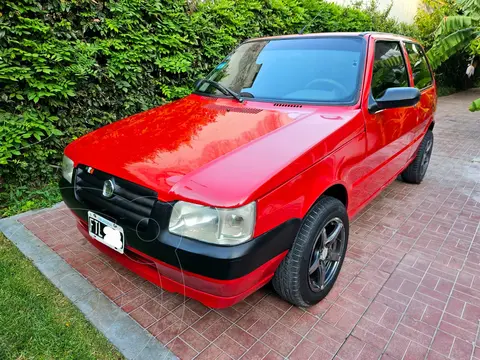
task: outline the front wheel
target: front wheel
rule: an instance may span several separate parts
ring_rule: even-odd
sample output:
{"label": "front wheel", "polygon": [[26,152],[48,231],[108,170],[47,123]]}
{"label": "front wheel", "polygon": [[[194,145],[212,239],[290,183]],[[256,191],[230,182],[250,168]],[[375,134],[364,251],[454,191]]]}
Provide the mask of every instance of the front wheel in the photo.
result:
{"label": "front wheel", "polygon": [[280,265],[275,274],[272,281],[275,291],[284,299],[297,306],[310,306],[317,303],[327,295],[336,281],[344,260],[348,242],[349,226],[348,216],[344,205],[338,200],[332,197],[324,196],[314,205],[305,218],[295,240],[292,248]]}
{"label": "front wheel", "polygon": [[423,139],[420,145],[416,156],[407,168],[403,171],[401,175],[403,180],[408,183],[420,184],[425,176],[431,157],[433,149],[434,138],[432,130],[428,130]]}

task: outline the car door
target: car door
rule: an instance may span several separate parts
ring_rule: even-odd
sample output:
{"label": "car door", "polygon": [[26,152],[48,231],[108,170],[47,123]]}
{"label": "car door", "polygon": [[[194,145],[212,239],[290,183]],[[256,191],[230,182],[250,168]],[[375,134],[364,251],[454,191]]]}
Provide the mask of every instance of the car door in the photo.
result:
{"label": "car door", "polygon": [[416,106],[392,109],[388,109],[372,112],[368,107],[368,103],[383,96],[387,88],[410,87],[410,78],[404,50],[400,42],[386,39],[375,39],[373,45],[371,40],[369,53],[374,55],[367,73],[370,74],[370,87],[364,90],[368,98],[363,104],[366,133],[366,156],[362,166],[365,173],[361,183],[356,184],[356,188],[352,190],[356,196],[354,205],[361,206],[363,202],[367,201],[397,176],[400,171],[404,168],[409,158],[409,144],[414,140],[414,132],[417,126],[417,111]]}
{"label": "car door", "polygon": [[418,115],[417,120],[417,124],[414,130],[414,139],[411,154],[412,156],[416,149],[416,145],[420,142],[426,129],[433,120],[434,113],[436,109],[437,98],[434,77],[423,49],[419,44],[411,42],[404,42],[405,47],[411,67],[414,86],[419,89],[421,93],[421,97],[417,107]]}

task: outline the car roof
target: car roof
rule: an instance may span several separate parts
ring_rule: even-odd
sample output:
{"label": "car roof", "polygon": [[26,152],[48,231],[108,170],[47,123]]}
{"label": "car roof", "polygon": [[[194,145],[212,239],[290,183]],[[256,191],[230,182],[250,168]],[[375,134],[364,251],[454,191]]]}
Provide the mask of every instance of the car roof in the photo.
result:
{"label": "car roof", "polygon": [[390,33],[374,32],[366,31],[368,32],[331,32],[319,33],[297,34],[274,36],[254,38],[246,40],[246,42],[252,41],[267,40],[297,39],[298,38],[308,38],[331,37],[370,37],[382,39],[399,40],[412,42],[417,42],[415,39],[400,35]]}

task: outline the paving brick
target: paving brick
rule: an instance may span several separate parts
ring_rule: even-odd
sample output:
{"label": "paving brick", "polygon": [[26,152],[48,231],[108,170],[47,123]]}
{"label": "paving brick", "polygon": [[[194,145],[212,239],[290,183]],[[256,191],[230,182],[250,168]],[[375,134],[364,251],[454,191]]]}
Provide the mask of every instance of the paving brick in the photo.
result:
{"label": "paving brick", "polygon": [[473,359],[480,359],[480,346],[476,346],[474,351],[473,354]]}
{"label": "paving brick", "polygon": [[328,324],[323,322],[319,322],[306,336],[306,338],[319,346],[328,352],[333,354],[337,352],[340,348],[347,337],[348,333],[342,331]]}
{"label": "paving brick", "polygon": [[257,338],[260,338],[266,332],[275,324],[275,320],[273,318],[266,316],[265,316],[258,318],[258,320],[246,331],[249,333],[253,336]]}
{"label": "paving brick", "polygon": [[180,338],[191,347],[197,351],[200,352],[206,348],[210,343],[210,341],[191,328],[189,328],[182,333],[181,332]]}
{"label": "paving brick", "polygon": [[152,299],[144,304],[142,307],[144,309],[157,319],[159,319],[168,313],[169,311],[165,308],[159,303],[156,300]]}
{"label": "paving brick", "polygon": [[242,357],[242,360],[260,360],[264,358],[269,352],[270,348],[258,340]]}
{"label": "paving brick", "polygon": [[456,326],[447,322],[444,320],[442,320],[439,325],[439,329],[445,332],[455,336],[466,341],[472,342],[475,341],[475,334],[472,333]]}
{"label": "paving brick", "polygon": [[227,308],[219,309],[215,310],[224,317],[229,320],[233,322],[234,322],[240,318],[244,314],[231,307]]}
{"label": "paving brick", "polygon": [[304,335],[308,333],[318,321],[318,318],[317,318],[312,315],[308,313],[304,313],[300,319],[292,326],[290,328],[297,333],[303,336]]}
{"label": "paving brick", "polygon": [[283,340],[279,337],[270,331],[268,331],[261,339],[261,341],[271,348],[274,349],[283,356],[286,357],[295,347],[295,346]]}
{"label": "paving brick", "polygon": [[175,315],[189,326],[193,324],[197,321],[199,320],[200,316],[194,312],[184,304],[178,306],[173,312]]}
{"label": "paving brick", "polygon": [[396,332],[390,341],[386,349],[386,354],[392,356],[393,358],[402,359],[408,348],[410,344],[410,340],[401,335],[397,334]]}
{"label": "paving brick", "polygon": [[246,349],[229,336],[223,333],[215,340],[214,344],[222,350],[227,354],[233,358],[236,359],[240,358],[246,351]]}
{"label": "paving brick", "polygon": [[194,329],[201,333],[208,329],[211,326],[218,320],[222,317],[214,311],[210,311],[196,322],[192,326]]}
{"label": "paving brick", "polygon": [[428,348],[417,343],[413,342],[411,342],[405,354],[403,359],[406,360],[411,360],[424,359],[428,351]]}
{"label": "paving brick", "polygon": [[444,310],[448,313],[458,317],[461,317],[464,311],[465,306],[465,302],[450,296],[446,309]]}
{"label": "paving brick", "polygon": [[274,334],[276,335],[284,341],[295,346],[299,343],[302,337],[298,334],[290,329],[279,323],[277,323],[272,327],[270,331]]}
{"label": "paving brick", "polygon": [[171,313],[169,313],[154,323],[149,327],[146,329],[155,337],[172,325],[177,322],[181,320]]}
{"label": "paving brick", "polygon": [[451,351],[451,358],[457,360],[467,360],[471,359],[473,348],[472,343],[456,338]]}
{"label": "paving brick", "polygon": [[156,320],[155,318],[142,308],[138,308],[130,313],[130,316],[134,319],[142,326],[146,328],[154,323]]}
{"label": "paving brick", "polygon": [[465,305],[464,311],[462,315],[462,318],[472,322],[477,325],[480,320],[480,306],[477,306],[467,303]]}
{"label": "paving brick", "polygon": [[232,338],[237,342],[246,348],[250,348],[256,341],[256,339],[252,336],[237,326],[233,324],[226,332],[226,334]]}
{"label": "paving brick", "polygon": [[210,341],[214,341],[215,339],[221,335],[226,332],[226,331],[232,324],[230,321],[220,316],[220,317],[207,328],[202,332],[203,336],[210,340]]}
{"label": "paving brick", "polygon": [[164,344],[165,344],[172,340],[183,332],[188,326],[187,324],[180,320],[171,325],[156,336],[159,341]]}
{"label": "paving brick", "polygon": [[297,346],[293,352],[289,355],[289,359],[296,360],[296,359],[300,360],[307,359],[314,353],[317,348],[316,344],[306,339],[303,339]]}
{"label": "paving brick", "polygon": [[430,306],[427,306],[427,307],[421,319],[423,322],[431,326],[436,327],[438,326],[440,320],[442,315],[442,311]]}
{"label": "paving brick", "polygon": [[197,354],[197,352],[183,341],[179,338],[177,338],[170,343],[166,345],[170,350],[176,354],[183,360],[189,360],[194,358]]}
{"label": "paving brick", "polygon": [[346,360],[356,359],[360,352],[362,351],[366,344],[359,339],[353,336],[350,336],[343,345],[339,351],[337,355],[339,359]]}
{"label": "paving brick", "polygon": [[446,355],[450,354],[450,351],[452,346],[455,339],[455,337],[440,330],[435,334],[435,336],[431,348],[441,354],[446,354]]}
{"label": "paving brick", "polygon": [[280,355],[276,352],[272,350],[264,357],[264,360],[284,360],[285,358]]}
{"label": "paving brick", "polygon": [[477,333],[477,329],[478,321],[480,318],[477,318],[477,323],[471,322],[452,315],[447,313],[445,313],[443,319],[443,320],[460,328],[467,331],[472,332],[470,333],[475,334]]}
{"label": "paving brick", "polygon": [[209,346],[200,353],[195,359],[204,360],[216,359],[224,353],[220,348],[213,344]]}

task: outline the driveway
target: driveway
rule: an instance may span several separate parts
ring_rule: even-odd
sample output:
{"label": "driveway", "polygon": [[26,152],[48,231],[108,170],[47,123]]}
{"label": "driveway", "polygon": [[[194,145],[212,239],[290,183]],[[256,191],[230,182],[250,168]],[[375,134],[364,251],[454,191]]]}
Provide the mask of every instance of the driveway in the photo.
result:
{"label": "driveway", "polygon": [[479,90],[456,94],[440,99],[434,132],[435,142],[432,160],[424,182],[420,185],[411,185],[395,181],[353,221],[346,261],[336,284],[326,299],[316,306],[306,309],[296,308],[278,298],[268,286],[229,309],[213,310],[183,296],[165,292],[119,266],[101,254],[77,232],[73,216],[63,206],[19,219],[28,229],[175,354],[182,359],[279,359],[287,357],[293,359],[447,359],[480,360],[480,225],[480,113],[469,113],[467,109],[471,101],[480,96]]}

